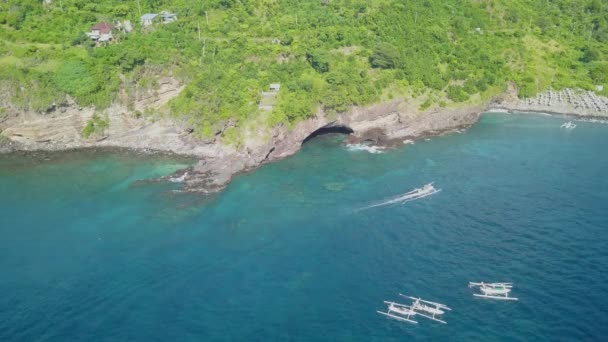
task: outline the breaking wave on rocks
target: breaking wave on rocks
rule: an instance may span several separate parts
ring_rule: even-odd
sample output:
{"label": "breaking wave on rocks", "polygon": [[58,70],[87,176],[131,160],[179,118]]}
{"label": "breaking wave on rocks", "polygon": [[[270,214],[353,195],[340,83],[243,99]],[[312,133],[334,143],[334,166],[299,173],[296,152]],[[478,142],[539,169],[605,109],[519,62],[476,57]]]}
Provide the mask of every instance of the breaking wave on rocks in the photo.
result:
{"label": "breaking wave on rocks", "polygon": [[188,172],[185,172],[184,174],[178,177],[170,177],[168,180],[171,182],[176,183],[180,183],[184,181],[188,174]]}
{"label": "breaking wave on rocks", "polygon": [[360,144],[347,144],[346,146],[347,150],[352,151],[365,151],[369,153],[376,154],[384,153],[384,147],[371,145],[364,144],[358,143]]}

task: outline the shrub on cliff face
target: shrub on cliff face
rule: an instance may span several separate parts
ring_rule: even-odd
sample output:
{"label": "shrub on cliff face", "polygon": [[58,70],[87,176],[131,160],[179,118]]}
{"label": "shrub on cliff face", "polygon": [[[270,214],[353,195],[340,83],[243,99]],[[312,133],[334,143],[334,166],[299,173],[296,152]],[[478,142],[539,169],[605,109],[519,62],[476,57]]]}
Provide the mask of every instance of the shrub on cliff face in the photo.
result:
{"label": "shrub on cliff face", "polygon": [[423,111],[431,107],[433,103],[432,99],[429,97],[419,106],[419,110]]}
{"label": "shrub on cliff face", "polygon": [[447,90],[447,92],[448,98],[455,102],[463,102],[467,100],[468,100],[469,96],[463,89],[463,87],[459,86],[450,85]]}
{"label": "shrub on cliff face", "polygon": [[103,118],[99,115],[96,112],[87,122],[82,132],[82,136],[85,138],[89,138],[92,134],[96,134],[103,135],[105,131],[109,126],[109,119],[107,116]]}
{"label": "shrub on cliff face", "polygon": [[517,81],[516,83],[518,87],[518,91],[519,97],[524,98],[532,97],[536,95],[537,93],[537,86],[536,86],[534,78],[530,77],[526,77],[521,80]]}

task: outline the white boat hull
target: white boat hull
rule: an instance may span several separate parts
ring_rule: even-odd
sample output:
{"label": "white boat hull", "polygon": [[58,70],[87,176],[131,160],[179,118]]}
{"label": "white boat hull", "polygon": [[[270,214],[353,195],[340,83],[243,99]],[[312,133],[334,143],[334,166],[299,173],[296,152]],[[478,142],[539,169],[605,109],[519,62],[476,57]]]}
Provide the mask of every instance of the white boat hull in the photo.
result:
{"label": "white boat hull", "polygon": [[480,294],[472,294],[477,297],[493,299],[504,300],[510,300],[517,301],[518,299],[519,298],[500,296],[496,296]]}
{"label": "white boat hull", "polygon": [[380,311],[377,311],[378,313],[386,316],[393,319],[397,320],[414,324],[418,324],[418,322],[413,320],[388,313]]}
{"label": "white boat hull", "polygon": [[484,294],[489,295],[497,296],[499,295],[503,295],[503,296],[509,293],[511,291],[508,289],[499,289],[485,288],[481,288],[481,290]]}

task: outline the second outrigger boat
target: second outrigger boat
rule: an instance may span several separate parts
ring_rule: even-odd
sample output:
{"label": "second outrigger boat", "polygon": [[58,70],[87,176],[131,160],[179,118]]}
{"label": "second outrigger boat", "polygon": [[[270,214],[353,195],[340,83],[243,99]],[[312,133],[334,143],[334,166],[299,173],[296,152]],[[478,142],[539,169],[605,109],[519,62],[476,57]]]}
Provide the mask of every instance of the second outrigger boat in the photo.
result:
{"label": "second outrigger boat", "polygon": [[478,293],[472,294],[477,297],[504,300],[512,300],[516,301],[519,298],[509,297],[509,293],[510,293],[514,283],[486,283],[482,282],[478,283],[474,282],[469,282],[469,288],[475,287],[479,287],[479,289],[482,293],[480,294]]}

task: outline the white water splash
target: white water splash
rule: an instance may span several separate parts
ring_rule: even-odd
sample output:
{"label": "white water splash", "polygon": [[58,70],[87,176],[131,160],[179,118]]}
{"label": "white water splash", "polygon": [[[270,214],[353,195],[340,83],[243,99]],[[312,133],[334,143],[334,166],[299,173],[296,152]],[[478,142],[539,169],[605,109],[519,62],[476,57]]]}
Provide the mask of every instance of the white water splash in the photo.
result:
{"label": "white water splash", "polygon": [[583,118],[580,118],[575,120],[575,121],[580,122],[586,122],[604,124],[608,124],[608,118],[604,119],[593,119]]}
{"label": "white water splash", "polygon": [[388,200],[375,204],[365,207],[359,209],[364,210],[396,203],[404,203],[415,200],[420,199],[432,195],[441,191],[441,189],[436,189],[433,185],[433,183],[429,183],[420,188],[417,188],[408,192]]}
{"label": "white water splash", "polygon": [[575,128],[576,128],[576,124],[572,123],[572,121],[571,121],[564,123],[559,127],[563,129],[571,130]]}
{"label": "white water splash", "polygon": [[362,144],[347,144],[346,146],[349,151],[365,151],[373,154],[377,154],[384,153],[384,147]]}
{"label": "white water splash", "polygon": [[169,181],[175,183],[180,183],[184,181],[188,174],[186,171],[182,176],[178,177],[173,177],[169,178]]}

